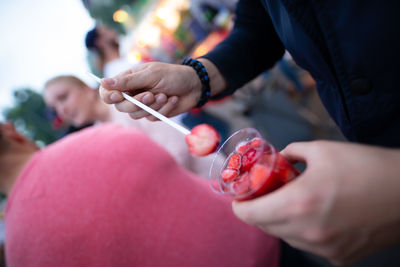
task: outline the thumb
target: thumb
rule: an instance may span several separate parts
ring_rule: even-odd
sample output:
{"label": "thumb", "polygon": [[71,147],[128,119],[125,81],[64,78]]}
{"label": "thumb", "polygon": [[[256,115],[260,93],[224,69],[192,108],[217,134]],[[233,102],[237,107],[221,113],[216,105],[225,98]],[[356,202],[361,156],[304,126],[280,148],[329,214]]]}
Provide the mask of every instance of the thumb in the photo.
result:
{"label": "thumb", "polygon": [[121,92],[126,92],[133,96],[142,92],[146,90],[143,89],[151,89],[149,85],[149,80],[146,71],[137,72],[139,71],[132,68],[123,72],[112,78],[103,78],[101,81],[100,91],[100,95],[103,101],[108,104],[115,104],[120,102],[124,99]]}
{"label": "thumb", "polygon": [[[150,64],[143,64],[138,66],[135,66],[125,71],[120,73],[112,78],[104,78],[100,81],[103,88],[110,90],[118,90],[124,92],[128,92],[132,95],[136,95],[139,92],[147,91],[152,89],[160,78],[160,72],[154,71],[154,66],[152,69]],[[151,63],[157,66],[156,63]]]}
{"label": "thumb", "polygon": [[300,194],[298,180],[296,180],[270,193],[251,200],[241,201],[233,201],[232,206],[233,211],[236,216],[248,224],[268,226],[274,224],[278,224],[286,221],[288,216],[287,212],[289,211],[288,207],[295,203],[297,198]]}
{"label": "thumb", "polygon": [[310,153],[311,142],[295,142],[297,143],[292,143],[290,144],[279,153],[291,163],[293,164],[299,162],[307,162],[309,158],[310,154],[309,151]]}

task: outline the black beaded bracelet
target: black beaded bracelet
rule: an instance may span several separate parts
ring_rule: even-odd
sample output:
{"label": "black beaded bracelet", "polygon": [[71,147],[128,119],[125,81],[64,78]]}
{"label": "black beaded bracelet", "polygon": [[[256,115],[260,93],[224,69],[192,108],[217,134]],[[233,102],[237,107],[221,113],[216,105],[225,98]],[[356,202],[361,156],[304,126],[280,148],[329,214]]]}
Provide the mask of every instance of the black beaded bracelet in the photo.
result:
{"label": "black beaded bracelet", "polygon": [[209,100],[210,96],[210,83],[209,76],[203,64],[199,61],[195,59],[188,58],[183,60],[181,64],[191,66],[196,72],[202,84],[202,90],[200,99],[196,106],[197,108],[201,107]]}

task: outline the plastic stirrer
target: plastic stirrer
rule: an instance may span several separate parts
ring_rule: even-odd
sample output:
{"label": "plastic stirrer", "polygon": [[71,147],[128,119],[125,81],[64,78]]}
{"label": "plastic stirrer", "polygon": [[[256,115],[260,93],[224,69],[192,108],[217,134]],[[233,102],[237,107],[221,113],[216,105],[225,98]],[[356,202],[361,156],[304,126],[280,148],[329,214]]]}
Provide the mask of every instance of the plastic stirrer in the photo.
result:
{"label": "plastic stirrer", "polygon": [[[187,135],[191,133],[190,131],[172,120],[166,117],[160,113],[152,109],[134,98],[123,92],[121,92],[124,98],[130,102],[138,106],[152,115],[179,131],[185,135]],[[91,77],[101,84],[101,79],[93,74],[89,72],[87,72]]]}

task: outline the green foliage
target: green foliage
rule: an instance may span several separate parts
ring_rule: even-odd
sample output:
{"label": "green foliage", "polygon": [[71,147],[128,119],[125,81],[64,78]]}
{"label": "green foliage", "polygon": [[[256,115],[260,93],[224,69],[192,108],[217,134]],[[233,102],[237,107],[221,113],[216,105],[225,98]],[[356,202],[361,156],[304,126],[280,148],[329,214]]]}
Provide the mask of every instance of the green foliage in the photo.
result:
{"label": "green foliage", "polygon": [[34,141],[42,145],[46,145],[53,142],[59,138],[62,132],[55,131],[52,126],[51,117],[42,97],[40,94],[28,88],[14,90],[14,100],[15,104],[14,107],[8,108],[4,110],[4,116],[7,120],[12,122],[19,131]]}
{"label": "green foliage", "polygon": [[110,7],[103,5],[101,6],[97,6],[89,10],[90,15],[95,19],[112,28],[121,34],[126,34],[125,30],[122,26],[122,25],[118,23],[113,20],[113,13],[120,8],[115,7]]}
{"label": "green foliage", "polygon": [[91,0],[93,1],[83,0],[83,2],[89,13],[91,17],[97,21],[102,23],[112,28],[121,34],[126,34],[125,28],[122,24],[118,23],[113,20],[113,16],[114,12],[120,9],[124,9],[126,11],[137,20],[143,14],[141,14],[146,7],[152,4],[156,0],[111,0],[99,1]]}

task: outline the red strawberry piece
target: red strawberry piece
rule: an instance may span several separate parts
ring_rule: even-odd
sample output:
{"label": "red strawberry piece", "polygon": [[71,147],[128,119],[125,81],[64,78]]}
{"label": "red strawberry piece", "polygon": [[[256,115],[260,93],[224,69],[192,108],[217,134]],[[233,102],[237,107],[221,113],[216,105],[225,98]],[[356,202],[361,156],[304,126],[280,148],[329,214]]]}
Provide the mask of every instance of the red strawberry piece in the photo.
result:
{"label": "red strawberry piece", "polygon": [[227,167],[231,169],[239,170],[241,165],[241,155],[236,153],[232,155],[229,160],[228,163]]}
{"label": "red strawberry piece", "polygon": [[255,148],[260,147],[262,144],[262,139],[255,137],[257,138],[252,139],[250,143],[250,147]]}
{"label": "red strawberry piece", "polygon": [[248,192],[249,192],[250,188],[250,180],[249,175],[246,171],[246,173],[242,174],[238,180],[233,182],[232,184],[232,188],[235,193],[235,194],[239,196]]}
{"label": "red strawberry piece", "polygon": [[190,134],[186,135],[185,140],[188,146],[189,151],[192,155],[197,156],[205,156],[215,151],[217,148],[220,141],[220,136],[218,132],[211,126],[207,124],[202,124],[195,126],[192,130]]}
{"label": "red strawberry piece", "polygon": [[276,171],[278,174],[281,180],[286,183],[292,180],[297,176],[299,175],[299,174],[298,170],[287,161],[283,156],[278,153],[277,165],[276,166]]}
{"label": "red strawberry piece", "polygon": [[256,164],[251,168],[250,173],[250,178],[251,180],[250,185],[252,189],[256,189],[259,188],[260,185],[264,183],[268,175],[270,175],[270,171],[268,167],[264,165],[258,164]]}
{"label": "red strawberry piece", "polygon": [[281,169],[286,169],[288,166],[288,164],[286,160],[282,155],[278,154],[277,155],[277,166],[276,168],[280,170]]}
{"label": "red strawberry piece", "polygon": [[250,146],[248,142],[242,142],[237,145],[235,151],[236,149],[236,152],[242,155],[250,148]]}
{"label": "red strawberry piece", "polygon": [[249,171],[254,164],[258,159],[258,155],[259,156],[256,149],[250,148],[242,157],[241,166],[241,170],[244,171]]}
{"label": "red strawberry piece", "polygon": [[229,182],[233,180],[237,177],[239,176],[239,172],[238,170],[230,169],[224,169],[226,170],[222,171],[221,176],[224,182]]}

